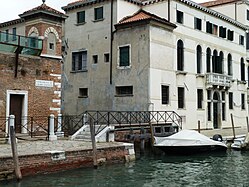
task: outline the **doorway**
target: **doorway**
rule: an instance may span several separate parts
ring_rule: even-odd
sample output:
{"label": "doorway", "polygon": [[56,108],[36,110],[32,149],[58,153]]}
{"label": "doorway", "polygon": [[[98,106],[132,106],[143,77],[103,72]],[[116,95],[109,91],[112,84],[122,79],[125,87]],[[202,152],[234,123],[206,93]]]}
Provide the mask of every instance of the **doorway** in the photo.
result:
{"label": "doorway", "polygon": [[221,120],[219,120],[220,112],[219,99],[220,97],[218,92],[214,92],[213,97],[213,128],[216,129],[220,127],[219,121]]}
{"label": "doorway", "polygon": [[22,125],[22,116],[23,110],[22,112],[23,106],[24,95],[11,94],[10,97],[10,112],[9,110],[10,115],[15,115],[15,132],[17,133],[21,133]]}

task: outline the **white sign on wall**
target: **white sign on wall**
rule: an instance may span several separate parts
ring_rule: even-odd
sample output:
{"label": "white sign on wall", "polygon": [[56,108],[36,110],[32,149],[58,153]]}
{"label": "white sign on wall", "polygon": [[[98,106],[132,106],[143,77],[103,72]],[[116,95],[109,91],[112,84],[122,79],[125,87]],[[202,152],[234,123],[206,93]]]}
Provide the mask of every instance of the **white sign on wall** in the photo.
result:
{"label": "white sign on wall", "polygon": [[38,87],[49,87],[49,88],[53,87],[53,83],[54,85],[53,81],[41,80],[36,80],[35,82],[35,86]]}

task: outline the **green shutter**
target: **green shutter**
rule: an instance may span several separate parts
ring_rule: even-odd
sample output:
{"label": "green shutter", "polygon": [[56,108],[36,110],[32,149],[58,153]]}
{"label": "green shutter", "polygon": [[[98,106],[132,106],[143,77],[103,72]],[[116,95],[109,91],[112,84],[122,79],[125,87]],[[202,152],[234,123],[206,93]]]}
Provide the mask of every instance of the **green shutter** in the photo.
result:
{"label": "green shutter", "polygon": [[130,65],[129,62],[129,46],[125,46],[127,47],[120,47],[120,66],[129,66]]}

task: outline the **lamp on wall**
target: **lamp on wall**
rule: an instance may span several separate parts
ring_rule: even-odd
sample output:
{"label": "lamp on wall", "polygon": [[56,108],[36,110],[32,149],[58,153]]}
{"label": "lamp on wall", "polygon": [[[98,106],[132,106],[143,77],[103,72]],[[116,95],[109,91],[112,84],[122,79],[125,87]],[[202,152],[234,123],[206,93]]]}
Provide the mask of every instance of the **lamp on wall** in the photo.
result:
{"label": "lamp on wall", "polygon": [[42,0],[43,4],[45,4],[45,1],[47,0]]}

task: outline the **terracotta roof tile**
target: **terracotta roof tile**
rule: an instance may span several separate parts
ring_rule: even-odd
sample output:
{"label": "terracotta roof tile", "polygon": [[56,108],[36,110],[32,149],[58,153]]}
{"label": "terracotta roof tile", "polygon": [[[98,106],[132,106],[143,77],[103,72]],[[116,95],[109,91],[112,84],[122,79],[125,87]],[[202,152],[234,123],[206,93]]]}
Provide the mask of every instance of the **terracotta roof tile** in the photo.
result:
{"label": "terracotta roof tile", "polygon": [[207,7],[211,7],[220,5],[227,4],[239,1],[240,0],[215,0],[217,1],[212,1],[201,3],[199,4],[202,6]]}
{"label": "terracotta roof tile", "polygon": [[52,8],[48,6],[44,3],[44,4],[41,5],[30,10],[24,12],[22,15],[24,15],[39,11],[44,11],[59,15],[65,15],[65,14]]}
{"label": "terracotta roof tile", "polygon": [[24,19],[18,18],[20,19],[16,19],[1,23],[0,24],[0,28],[5,27],[12,25],[18,24],[24,22]]}
{"label": "terracotta roof tile", "polygon": [[118,24],[122,24],[134,22],[145,20],[154,20],[162,22],[169,23],[168,20],[165,19],[158,16],[145,11],[141,9],[142,10],[140,10],[131,16],[124,17],[122,20],[120,20]]}

